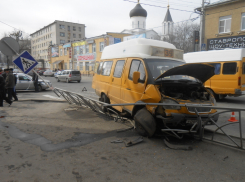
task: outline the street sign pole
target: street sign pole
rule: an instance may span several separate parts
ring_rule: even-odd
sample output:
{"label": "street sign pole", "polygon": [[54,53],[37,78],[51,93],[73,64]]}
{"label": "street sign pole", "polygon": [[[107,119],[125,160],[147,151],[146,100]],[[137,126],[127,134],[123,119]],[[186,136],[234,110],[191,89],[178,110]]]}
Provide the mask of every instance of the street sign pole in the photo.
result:
{"label": "street sign pole", "polygon": [[[21,55],[13,48],[11,46],[8,42],[3,39],[2,41],[6,44],[10,51],[13,51],[14,54],[12,55],[16,54],[14,55],[20,56],[14,60],[13,63],[17,65],[16,66],[20,68],[20,70],[21,70],[26,74],[30,71],[32,70],[38,77],[39,78],[51,89],[53,90],[53,88],[38,74],[34,69],[34,67],[38,64],[36,60],[26,51],[24,51]],[[20,64],[22,64],[22,69],[19,67],[21,67]],[[8,57],[7,60],[8,62]],[[25,58],[24,56],[25,54]],[[18,65],[17,63],[18,61]],[[24,57],[21,57],[22,56]],[[26,58],[27,57],[29,58]],[[33,63],[30,63],[31,62]]]}

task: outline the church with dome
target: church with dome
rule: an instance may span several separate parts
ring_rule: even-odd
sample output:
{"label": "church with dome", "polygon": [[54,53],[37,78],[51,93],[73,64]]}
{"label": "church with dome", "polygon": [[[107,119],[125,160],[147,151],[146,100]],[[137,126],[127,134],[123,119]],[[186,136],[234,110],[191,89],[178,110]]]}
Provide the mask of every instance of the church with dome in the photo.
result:
{"label": "church with dome", "polygon": [[152,29],[147,29],[146,23],[147,15],[147,11],[143,8],[138,0],[138,2],[135,7],[131,10],[129,14],[131,22],[130,25],[131,25],[131,29],[125,29],[120,33],[125,33],[132,34],[132,36],[124,37],[124,41],[127,40],[129,40],[133,38],[145,38],[157,40],[167,40],[170,33],[172,33],[173,27],[173,23],[171,15],[169,9],[169,5],[168,7],[166,15],[164,20],[162,23],[162,35],[160,36],[157,32]]}

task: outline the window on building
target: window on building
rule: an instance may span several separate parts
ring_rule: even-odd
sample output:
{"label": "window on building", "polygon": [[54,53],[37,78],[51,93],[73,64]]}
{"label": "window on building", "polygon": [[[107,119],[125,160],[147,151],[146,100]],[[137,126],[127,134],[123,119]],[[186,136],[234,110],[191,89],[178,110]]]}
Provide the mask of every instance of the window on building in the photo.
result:
{"label": "window on building", "polygon": [[220,17],[219,22],[219,33],[227,33],[231,31],[231,18],[232,20],[231,16],[223,16],[225,17]]}
{"label": "window on building", "polygon": [[237,63],[224,63],[223,66],[223,74],[236,74],[237,68]]}
{"label": "window on building", "polygon": [[60,36],[63,37],[65,37],[65,33],[64,32],[60,32]]}
{"label": "window on building", "polygon": [[121,60],[117,61],[114,71],[114,72],[113,76],[119,78],[121,77],[122,71],[124,66],[125,60]]}
{"label": "window on building", "polygon": [[76,31],[76,27],[74,25],[73,27],[73,31]]}
{"label": "window on building", "polygon": [[67,63],[64,64],[65,70],[69,69],[67,67]]}
{"label": "window on building", "polygon": [[102,52],[104,48],[104,42],[100,42],[100,52]]}
{"label": "window on building", "polygon": [[65,25],[61,25],[60,23],[60,29],[65,29]]}
{"label": "window on building", "polygon": [[89,62],[85,62],[85,70],[88,71],[89,71]]}
{"label": "window on building", "polygon": [[73,38],[76,38],[76,34],[73,34]]}
{"label": "window on building", "polygon": [[81,70],[82,72],[83,68],[83,62],[80,62],[79,65],[79,70]]}
{"label": "window on building", "polygon": [[70,26],[68,26],[68,31],[70,31]]}
{"label": "window on building", "polygon": [[109,76],[111,71],[112,63],[114,62],[110,61],[105,61],[102,67],[101,74],[105,76]]}
{"label": "window on building", "polygon": [[79,32],[81,32],[81,27],[79,27]]}
{"label": "window on building", "polygon": [[52,38],[52,32],[50,35],[50,38]]}
{"label": "window on building", "polygon": [[65,40],[60,40],[60,44],[64,44],[65,42]]}
{"label": "window on building", "polygon": [[64,55],[67,55],[67,48],[64,48]]}
{"label": "window on building", "polygon": [[61,57],[63,53],[63,49],[61,47],[60,51],[60,55]]}
{"label": "window on building", "polygon": [[144,83],[145,81],[146,73],[145,75],[145,70],[143,64],[140,60],[133,60],[131,64],[130,71],[128,78],[131,80],[133,80],[133,73],[136,71],[140,72],[140,77],[139,82]]}
{"label": "window on building", "polygon": [[241,24],[241,30],[245,30],[245,13],[242,13]]}
{"label": "window on building", "polygon": [[81,38],[81,34],[79,34],[79,38]]}
{"label": "window on building", "polygon": [[92,50],[94,54],[96,51],[96,44],[94,42],[92,45]]}
{"label": "window on building", "polygon": [[85,46],[85,50],[86,52],[84,53],[89,53],[89,45],[87,45]]}

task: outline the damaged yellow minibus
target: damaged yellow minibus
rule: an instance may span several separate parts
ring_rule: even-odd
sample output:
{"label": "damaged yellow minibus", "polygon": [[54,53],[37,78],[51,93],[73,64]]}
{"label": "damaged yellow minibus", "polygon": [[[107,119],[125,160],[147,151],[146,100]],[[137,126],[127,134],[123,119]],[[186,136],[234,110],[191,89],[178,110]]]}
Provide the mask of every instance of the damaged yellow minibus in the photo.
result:
{"label": "damaged yellow minibus", "polygon": [[[216,101],[213,96],[203,87],[203,83],[214,75],[214,67],[206,64],[185,64],[183,57],[183,51],[178,49],[172,44],[162,41],[147,39],[134,39],[105,47],[102,54],[101,60],[95,63],[95,74],[93,78],[92,87],[100,98],[101,101],[112,104],[143,103],[153,103],[178,104],[174,106],[165,106],[149,105],[145,106],[139,105],[135,105],[113,106],[118,112],[125,113],[134,118],[136,130],[141,136],[152,136],[154,133],[162,128],[187,128],[192,129],[196,126],[197,118],[194,108],[178,106],[180,104],[195,104],[199,106],[214,106]],[[197,108],[204,122],[208,120],[208,114],[217,112],[210,108]],[[218,115],[213,119],[217,122]]]}

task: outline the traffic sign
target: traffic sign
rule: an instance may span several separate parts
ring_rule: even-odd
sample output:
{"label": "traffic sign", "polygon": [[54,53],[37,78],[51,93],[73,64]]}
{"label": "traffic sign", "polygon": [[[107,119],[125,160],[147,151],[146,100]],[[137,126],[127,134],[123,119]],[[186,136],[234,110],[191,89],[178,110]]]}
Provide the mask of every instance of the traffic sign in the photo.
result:
{"label": "traffic sign", "polygon": [[20,56],[16,58],[13,62],[16,66],[18,66],[20,70],[21,70],[26,74],[32,70],[38,63],[28,52],[29,51],[24,51],[23,53],[19,55]]}
{"label": "traffic sign", "polygon": [[201,44],[201,51],[206,51],[206,44]]}
{"label": "traffic sign", "polygon": [[20,46],[19,48],[19,43],[14,39],[10,37],[5,37],[1,39],[0,44],[0,50],[4,55],[8,56],[12,56],[19,52]]}

